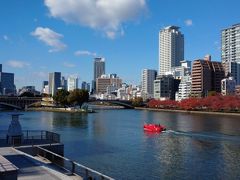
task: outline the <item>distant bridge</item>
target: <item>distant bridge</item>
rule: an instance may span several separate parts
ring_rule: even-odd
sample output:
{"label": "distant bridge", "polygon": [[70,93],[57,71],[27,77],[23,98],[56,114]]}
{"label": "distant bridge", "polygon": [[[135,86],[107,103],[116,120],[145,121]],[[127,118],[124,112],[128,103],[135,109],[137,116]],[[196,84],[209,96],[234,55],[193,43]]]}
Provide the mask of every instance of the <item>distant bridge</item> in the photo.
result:
{"label": "distant bridge", "polygon": [[107,100],[95,99],[97,100],[92,99],[88,101],[91,102],[107,102],[111,104],[122,106],[126,109],[134,109],[134,106],[133,106],[131,101],[125,100]]}
{"label": "distant bridge", "polygon": [[3,96],[1,97],[0,95],[0,106],[3,108],[17,109],[19,110],[24,109],[33,105],[36,103],[37,103],[41,102],[42,98],[40,97],[7,97]]}

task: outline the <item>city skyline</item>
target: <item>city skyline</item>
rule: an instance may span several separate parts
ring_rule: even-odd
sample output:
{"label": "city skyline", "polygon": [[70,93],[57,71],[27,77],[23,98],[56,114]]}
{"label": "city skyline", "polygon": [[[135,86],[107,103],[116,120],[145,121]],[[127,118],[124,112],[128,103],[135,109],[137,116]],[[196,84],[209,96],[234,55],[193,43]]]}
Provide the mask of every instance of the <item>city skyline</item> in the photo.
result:
{"label": "city skyline", "polygon": [[[25,85],[34,85],[39,91],[43,80],[48,80],[48,72],[62,72],[63,77],[77,74],[81,82],[85,81],[90,83],[93,79],[93,65],[94,57],[98,56],[106,58],[106,74],[116,73],[127,83],[140,84],[142,69],[154,69],[158,70],[158,34],[161,29],[170,25],[178,25],[185,38],[185,60],[192,60],[197,59],[207,54],[211,54],[214,60],[221,61],[221,30],[230,27],[231,25],[239,23],[240,16],[238,12],[238,8],[240,4],[237,0],[228,1],[224,0],[220,2],[216,0],[209,2],[205,0],[197,2],[189,2],[185,0],[179,2],[175,0],[170,3],[166,2],[158,1],[157,2],[140,0],[124,1],[119,5],[117,0],[115,5],[110,5],[109,0],[104,4],[99,4],[96,7],[95,1],[91,1],[87,4],[80,0],[75,2],[78,9],[85,8],[86,10],[81,14],[84,19],[80,19],[73,18],[79,15],[77,11],[73,11],[72,17],[68,14],[71,9],[67,1],[59,1],[56,3],[50,0],[42,1],[20,1],[13,0],[9,1],[1,1],[1,12],[0,21],[3,25],[0,30],[0,47],[1,51],[0,62],[3,66],[3,72],[10,72],[15,73],[15,83],[18,89]],[[231,11],[224,13],[226,4],[234,4]],[[103,10],[108,9],[111,16]],[[99,10],[98,13],[90,13]],[[93,19],[87,19],[89,15]],[[64,7],[65,11],[60,7]]]}

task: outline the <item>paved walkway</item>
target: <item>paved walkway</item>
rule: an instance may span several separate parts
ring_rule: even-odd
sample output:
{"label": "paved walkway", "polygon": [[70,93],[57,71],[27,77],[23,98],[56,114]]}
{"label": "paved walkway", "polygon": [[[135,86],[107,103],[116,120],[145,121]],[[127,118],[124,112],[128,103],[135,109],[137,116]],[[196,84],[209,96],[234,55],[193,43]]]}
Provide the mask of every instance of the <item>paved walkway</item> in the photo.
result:
{"label": "paved walkway", "polygon": [[60,179],[69,180],[78,180],[82,179],[81,177],[77,176],[69,176],[64,174],[62,170],[51,164],[43,161],[37,158],[31,156],[15,149],[11,147],[2,147],[4,148],[0,148],[0,154],[12,163],[19,168],[18,177],[19,180],[43,180],[41,179],[48,180],[62,180]]}

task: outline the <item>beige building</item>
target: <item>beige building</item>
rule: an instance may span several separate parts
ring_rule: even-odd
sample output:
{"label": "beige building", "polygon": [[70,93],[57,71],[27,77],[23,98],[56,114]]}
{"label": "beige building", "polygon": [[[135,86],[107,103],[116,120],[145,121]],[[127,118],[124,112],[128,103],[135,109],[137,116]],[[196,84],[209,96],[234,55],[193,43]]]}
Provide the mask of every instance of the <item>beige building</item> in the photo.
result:
{"label": "beige building", "polygon": [[204,59],[200,59],[196,60],[193,62],[192,71],[192,79],[191,96],[198,97],[202,97],[207,96],[210,91],[219,92],[220,94],[221,90],[221,81],[224,77],[224,70],[222,65],[221,62],[219,62],[211,61],[211,56],[207,55]]}
{"label": "beige building", "polygon": [[107,92],[107,88],[111,86],[117,87],[115,88],[118,89],[121,87],[122,83],[122,79],[118,78],[120,77],[113,76],[109,76],[103,75],[100,77],[96,78],[96,93],[101,94],[103,94]]}

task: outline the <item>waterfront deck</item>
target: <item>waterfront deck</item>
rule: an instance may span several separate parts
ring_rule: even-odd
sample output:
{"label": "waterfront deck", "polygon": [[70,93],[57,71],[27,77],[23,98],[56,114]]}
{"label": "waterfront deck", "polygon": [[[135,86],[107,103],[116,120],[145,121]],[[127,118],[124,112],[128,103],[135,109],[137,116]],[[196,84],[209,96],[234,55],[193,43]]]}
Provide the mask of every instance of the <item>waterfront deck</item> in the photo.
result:
{"label": "waterfront deck", "polygon": [[37,157],[34,157],[10,147],[4,147],[0,148],[0,155],[1,155],[13,164],[19,168],[18,173],[18,179],[21,180],[33,180],[31,179],[38,180],[42,179],[55,180],[65,179],[68,180],[79,180],[83,179],[79,176],[75,175],[67,175],[67,172],[60,168],[59,168],[50,162]]}

